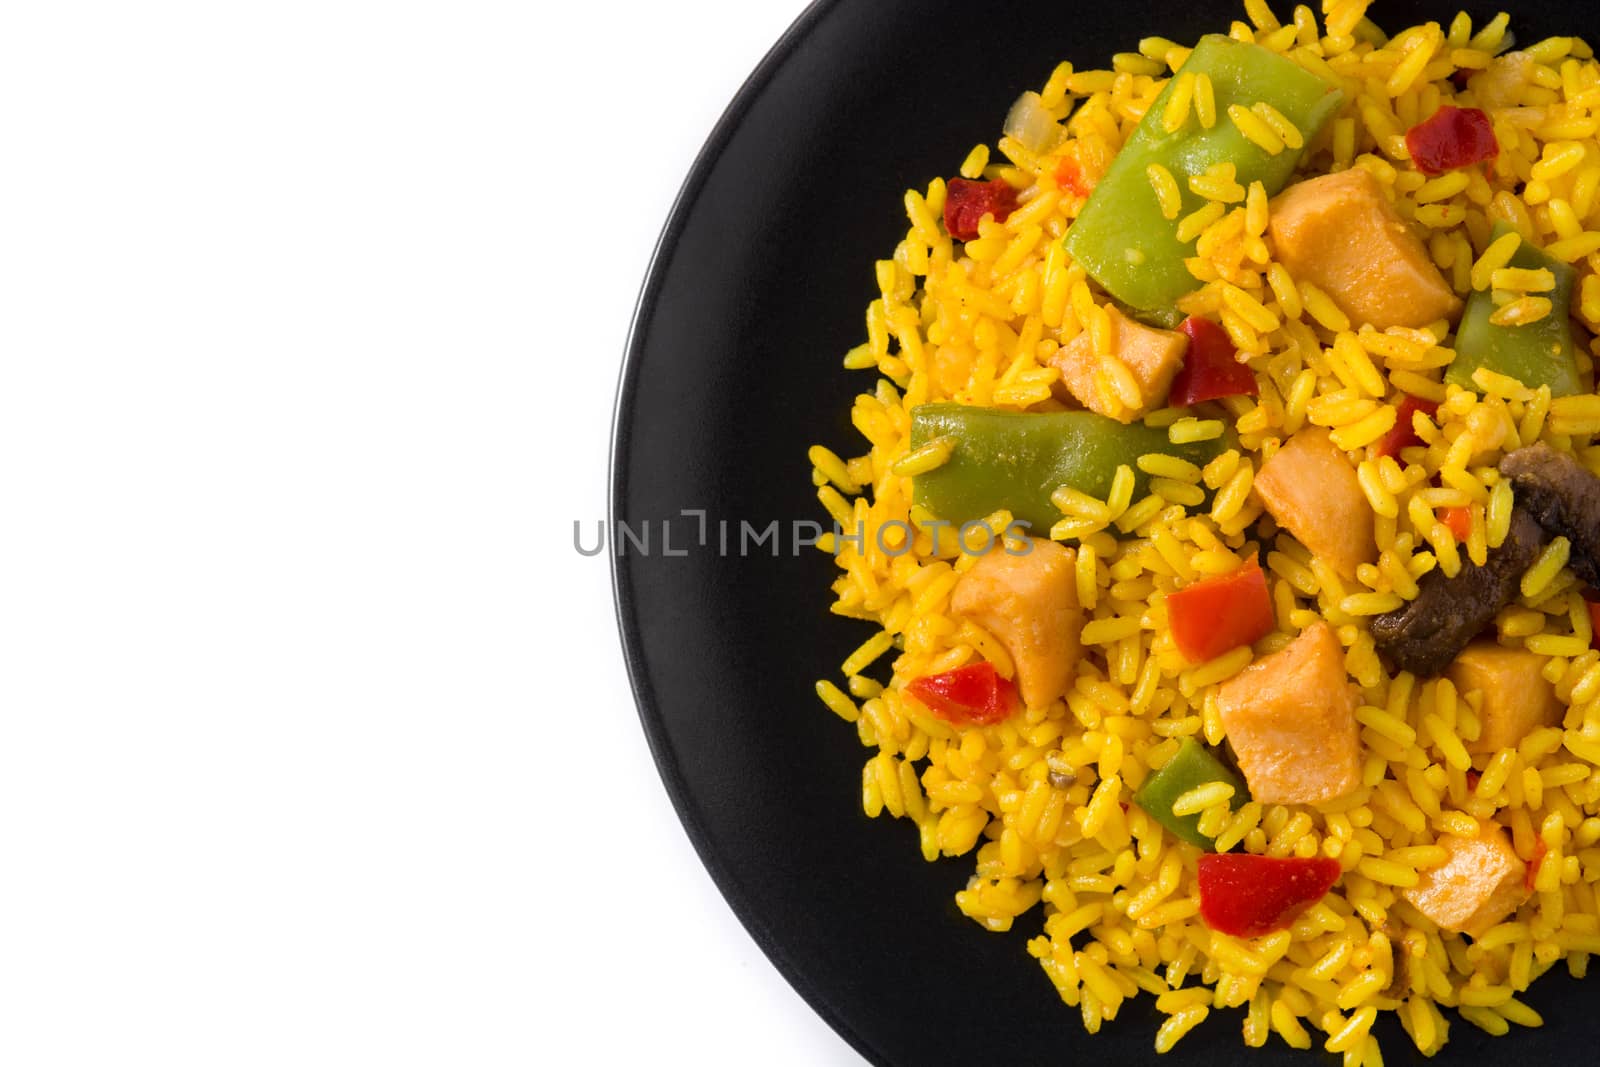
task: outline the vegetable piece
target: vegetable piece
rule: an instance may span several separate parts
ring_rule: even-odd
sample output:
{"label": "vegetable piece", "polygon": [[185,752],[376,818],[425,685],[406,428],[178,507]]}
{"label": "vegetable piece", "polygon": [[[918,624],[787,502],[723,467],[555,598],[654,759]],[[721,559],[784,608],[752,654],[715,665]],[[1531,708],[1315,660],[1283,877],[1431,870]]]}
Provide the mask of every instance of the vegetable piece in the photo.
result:
{"label": "vegetable piece", "polygon": [[1077,197],[1088,197],[1097,183],[1094,176],[1086,172],[1084,165],[1075,151],[1076,142],[1065,148],[1053,174],[1058,187]]}
{"label": "vegetable piece", "polygon": [[1406,394],[1398,404],[1395,426],[1372,446],[1372,454],[1376,457],[1397,457],[1402,450],[1422,443],[1415,431],[1413,416],[1419,410],[1430,418],[1436,417],[1439,404]]}
{"label": "vegetable piece", "polygon": [[1081,652],[1079,637],[1084,618],[1076,596],[1075,551],[1048,540],[1029,539],[1029,551],[1019,555],[997,545],[985,554],[960,578],[951,594],[951,606],[956,613],[970,618],[1000,641],[1013,661],[1018,688],[1025,706],[1042,710],[1062,695],[1072,681]]}
{"label": "vegetable piece", "polygon": [[1003,223],[1017,206],[1017,191],[1003,179],[984,181],[953,178],[948,181],[943,217],[946,229],[952,238],[962,241],[969,241],[979,237],[979,223],[985,215],[991,215],[996,223]]}
{"label": "vegetable piece", "polygon": [[1452,318],[1461,310],[1461,303],[1428,254],[1426,247],[1397,213],[1376,179],[1367,170],[1357,167],[1294,184],[1271,202],[1268,228],[1278,259],[1296,279],[1324,290],[1356,326],[1367,322],[1380,331],[1394,326],[1419,327],[1442,318]]}
{"label": "vegetable piece", "polygon": [[1329,624],[1318,619],[1281,650],[1255,662],[1216,689],[1216,706],[1253,798],[1264,803],[1326,803],[1347,795],[1360,785],[1361,771],[1359,728],[1354,715],[1359,702],[1345,670],[1343,649]]}
{"label": "vegetable piece", "polygon": [[[1218,163],[1234,163],[1237,182],[1244,187],[1261,180],[1269,195],[1284,187],[1302,155],[1302,149],[1287,149],[1272,155],[1245,137],[1232,122],[1222,119],[1206,130],[1192,116],[1178,132],[1166,133],[1161,117],[1179,79],[1175,76],[1150,106],[1066,234],[1064,247],[1105,289],[1144,318],[1172,326],[1181,318],[1172,308],[1177,299],[1200,284],[1187,270],[1183,259],[1193,255],[1194,241],[1179,242],[1176,223],[1165,218],[1148,182],[1147,169],[1152,162],[1164,165],[1178,180],[1185,216],[1206,202],[1187,187],[1187,179]],[[1262,47],[1218,35],[1203,36],[1184,63],[1179,73],[1210,76],[1217,115],[1226,115],[1228,106],[1267,102],[1298,128],[1308,145],[1344,99],[1340,91],[1294,63]]]}
{"label": "vegetable piece", "polygon": [[1170,385],[1183,362],[1186,340],[1184,334],[1149,327],[1130,320],[1113,306],[1107,309],[1111,324],[1111,356],[1125,364],[1139,388],[1144,402],[1137,408],[1126,408],[1115,395],[1105,397],[1096,383],[1095,372],[1100,360],[1095,350],[1092,331],[1085,330],[1057,352],[1049,363],[1060,371],[1062,389],[1090,410],[1129,423],[1138,420],[1166,399]]}
{"label": "vegetable piece", "polygon": [[1452,579],[1436,568],[1419,579],[1419,594],[1401,608],[1374,617],[1370,625],[1377,649],[1392,661],[1396,667],[1426,679],[1443,673],[1466,645],[1517,595],[1520,578],[1537,556],[1548,536],[1537,522],[1520,506],[1514,509],[1508,535],[1500,548],[1490,550],[1482,567],[1463,559],[1460,571]]}
{"label": "vegetable piece", "polygon": [[1417,885],[1400,890],[1402,895],[1419,911],[1441,927],[1477,937],[1513,913],[1527,896],[1524,881],[1526,866],[1516,854],[1506,832],[1496,823],[1486,822],[1476,839],[1443,833],[1435,842],[1446,850],[1448,859],[1442,864],[1420,873]]}
{"label": "vegetable piece", "polygon": [[1041,96],[1036,92],[1029,90],[1022,93],[1013,104],[1003,124],[1003,133],[1015,139],[1027,150],[1036,154],[1044,154],[1057,145],[1062,133],[1062,128],[1044,106]]}
{"label": "vegetable piece", "polygon": [[962,725],[987,725],[1003,721],[1019,708],[1015,686],[997,673],[992,664],[984,661],[934,675],[917,678],[906,684],[905,691],[943,720]]}
{"label": "vegetable piece", "polygon": [[1600,480],[1570,454],[1557,451],[1542,442],[1516,450],[1503,457],[1498,468],[1502,475],[1511,479],[1517,502],[1550,534],[1567,537],[1572,546],[1568,566],[1576,576],[1591,585],[1600,585]]}
{"label": "vegetable piece", "polygon": [[1243,853],[1224,854],[1210,853],[1198,857],[1197,870],[1200,916],[1212,930],[1238,937],[1256,937],[1288,928],[1298,916],[1323,897],[1340,877],[1340,862],[1329,858],[1279,858]]}
{"label": "vegetable piece", "polygon": [[1268,512],[1315,555],[1323,559],[1343,577],[1353,578],[1359,565],[1375,561],[1374,515],[1352,467],[1325,427],[1311,427],[1297,432],[1264,464],[1254,478],[1254,487]]}
{"label": "vegetable piece", "polygon": [[1469,538],[1472,524],[1470,508],[1463,506],[1451,506],[1443,509],[1440,515],[1441,519],[1449,529],[1457,541],[1463,543]]}
{"label": "vegetable piece", "polygon": [[1533,856],[1527,864],[1523,882],[1524,892],[1530,896],[1533,892],[1539,870],[1549,850],[1548,846],[1541,837],[1535,837],[1534,842]]}
{"label": "vegetable piece", "polygon": [[1516,106],[1520,101],[1524,90],[1532,83],[1538,68],[1538,61],[1524,51],[1512,51],[1497,57],[1490,62],[1487,68],[1469,77],[1468,84],[1481,108],[1492,110]]}
{"label": "vegetable piece", "polygon": [[[1445,373],[1445,382],[1467,389],[1477,389],[1471,378],[1479,367],[1513,378],[1531,389],[1547,384],[1554,398],[1582,392],[1577,363],[1577,349],[1568,312],[1576,273],[1573,268],[1533,247],[1524,237],[1508,264],[1513,268],[1550,270],[1555,278],[1554,290],[1541,294],[1551,300],[1552,310],[1540,319],[1521,325],[1497,325],[1489,320],[1497,308],[1490,290],[1476,290],[1470,295],[1458,329],[1455,344],[1456,356]],[[1491,241],[1514,230],[1503,221],[1493,228]]]}
{"label": "vegetable piece", "polygon": [[1177,649],[1191,663],[1205,662],[1242,645],[1250,645],[1272,631],[1275,624],[1273,607],[1265,576],[1256,560],[1252,558],[1242,567],[1228,574],[1199,581],[1166,596],[1169,623]]}
{"label": "vegetable piece", "polygon": [[1062,155],[1061,162],[1056,163],[1056,186],[1060,187],[1076,197],[1088,197],[1094,190],[1094,184],[1083,171],[1083,166],[1074,155]]}
{"label": "vegetable piece", "polygon": [[1541,673],[1548,658],[1522,649],[1505,648],[1493,641],[1479,641],[1469,646],[1458,655],[1446,674],[1462,694],[1476,690],[1482,693],[1479,738],[1466,746],[1472,753],[1492,753],[1504,748],[1515,748],[1527,734],[1538,727],[1559,725],[1563,712],[1552,685]]}
{"label": "vegetable piece", "polygon": [[1422,173],[1432,176],[1498,157],[1499,149],[1489,118],[1483,110],[1443,105],[1428,119],[1410,128],[1405,135],[1405,142],[1413,163]]}
{"label": "vegetable piece", "polygon": [[1232,809],[1240,808],[1248,799],[1243,782],[1204,747],[1188,736],[1173,756],[1158,770],[1148,776],[1133,797],[1133,801],[1164,827],[1182,840],[1206,850],[1213,849],[1214,838],[1202,834],[1199,829],[1200,814],[1181,816],[1173,812],[1174,801],[1188,791],[1213,782],[1222,782],[1233,787],[1234,795],[1229,802]]}
{"label": "vegetable piece", "polygon": [[1591,648],[1600,650],[1600,604],[1591,599],[1587,601],[1587,606],[1591,620]]}
{"label": "vegetable piece", "polygon": [[911,441],[913,449],[944,435],[957,442],[948,460],[938,468],[914,478],[914,500],[942,520],[958,524],[979,521],[1003,508],[1035,530],[1046,531],[1062,515],[1049,498],[1063,484],[1104,500],[1119,464],[1134,470],[1136,496],[1146,491],[1148,476],[1137,469],[1137,457],[1150,453],[1172,454],[1201,467],[1229,446],[1224,438],[1184,445],[1171,445],[1165,430],[1138,423],[1127,425],[1091,412],[1021,413],[950,403],[919,406],[912,411]]}
{"label": "vegetable piece", "polygon": [[1181,369],[1172,382],[1167,401],[1170,407],[1186,407],[1209,400],[1238,395],[1257,396],[1259,391],[1255,376],[1248,366],[1237,361],[1237,351],[1225,330],[1213,321],[1197,316],[1189,316],[1178,328],[1190,340]]}

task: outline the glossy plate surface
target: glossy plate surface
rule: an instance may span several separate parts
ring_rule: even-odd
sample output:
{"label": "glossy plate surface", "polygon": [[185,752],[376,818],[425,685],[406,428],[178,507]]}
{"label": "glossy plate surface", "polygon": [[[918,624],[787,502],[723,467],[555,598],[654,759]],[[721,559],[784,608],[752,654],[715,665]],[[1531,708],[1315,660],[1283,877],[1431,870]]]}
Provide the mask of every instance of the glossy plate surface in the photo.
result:
{"label": "glossy plate surface", "polygon": [[[648,552],[628,543],[614,562],[620,628],[643,723],[669,792],[700,855],[737,914],[782,972],[832,1026],[872,1061],[885,1064],[1119,1062],[1152,1060],[1157,1014],[1144,996],[1091,1039],[1023,948],[1041,920],[1027,915],[1010,935],[989,935],[957,912],[951,897],[971,873],[971,857],[924,864],[909,822],[866,818],[860,808],[862,749],[852,729],[825,710],[812,691],[871,630],[828,613],[833,563],[814,548],[797,547],[792,522],[826,519],[811,488],[806,447],[820,441],[847,455],[861,451],[847,412],[870,376],[840,369],[841,355],[864,338],[863,309],[876,294],[871,263],[891,253],[904,230],[903,190],[953,172],[973,143],[992,142],[1015,95],[1041,85],[1059,58],[1096,68],[1152,33],[1187,42],[1243,16],[1241,3],[947,3],[924,0],[838,0],[813,6],[761,64],[708,141],[669,220],[640,302],[620,389],[613,447],[612,519],[649,535]],[[1525,996],[1548,1024],[1496,1042],[1459,1019],[1440,1063],[1470,1063],[1494,1055],[1518,1062],[1585,1062],[1600,1038],[1599,987],[1572,982],[1558,966]],[[1330,1055],[1242,1047],[1238,1011],[1216,1012],[1165,1062],[1267,1065],[1336,1062]],[[1582,4],[1519,3],[1511,26],[1521,41],[1593,29]],[[1430,17],[1448,23],[1456,4],[1378,3],[1372,15],[1391,31]],[[1422,1062],[1392,1019],[1379,1026],[1388,1063]],[[760,544],[740,532],[764,533],[776,521],[780,533]],[[1497,8],[1466,5],[1480,26]]]}

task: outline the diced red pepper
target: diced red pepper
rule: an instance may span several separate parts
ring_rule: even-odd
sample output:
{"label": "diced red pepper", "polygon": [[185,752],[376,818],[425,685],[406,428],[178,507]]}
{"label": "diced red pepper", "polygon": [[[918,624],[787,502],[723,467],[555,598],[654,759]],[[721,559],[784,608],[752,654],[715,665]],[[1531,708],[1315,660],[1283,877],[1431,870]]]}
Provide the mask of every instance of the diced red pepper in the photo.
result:
{"label": "diced red pepper", "polygon": [[1600,603],[1590,599],[1587,604],[1591,620],[1592,635],[1591,640],[1591,647],[1600,651]]}
{"label": "diced red pepper", "polygon": [[1527,864],[1524,882],[1526,891],[1532,894],[1539,869],[1547,855],[1549,850],[1548,846],[1542,838],[1536,837],[1532,860]]}
{"label": "diced red pepper", "polygon": [[953,178],[948,183],[944,212],[944,224],[952,238],[965,242],[979,237],[979,224],[984,215],[992,215],[997,224],[1003,222],[1017,206],[1017,191],[1003,179],[982,181]]}
{"label": "diced red pepper", "polygon": [[1463,543],[1468,539],[1472,526],[1470,508],[1463,506],[1452,506],[1444,509],[1441,514],[1441,519],[1450,530],[1457,541]]}
{"label": "diced red pepper", "polygon": [[1010,716],[1018,707],[1017,692],[1014,684],[997,673],[991,663],[984,661],[939,674],[914,679],[906,685],[906,691],[939,717],[952,723],[985,725],[999,722]]}
{"label": "diced red pepper", "polygon": [[1469,792],[1475,792],[1481,777],[1481,772],[1470,769],[1465,774],[1466,785]]}
{"label": "diced red pepper", "polygon": [[1499,149],[1489,118],[1483,110],[1475,108],[1463,109],[1444,104],[1429,119],[1409,129],[1405,137],[1408,151],[1418,170],[1427,175],[1434,175],[1497,157]]}
{"label": "diced red pepper", "polygon": [[1341,874],[1339,861],[1329,858],[1275,858],[1245,853],[1204,853],[1198,857],[1197,868],[1201,917],[1208,927],[1231,936],[1256,937],[1289,927],[1296,917],[1325,895]]}
{"label": "diced red pepper", "polygon": [[1251,559],[1246,565],[1228,574],[1199,581],[1169,595],[1166,600],[1169,624],[1178,650],[1190,662],[1205,662],[1242,645],[1249,645],[1271,632],[1275,624],[1273,607],[1265,576],[1256,559]]}
{"label": "diced red pepper", "polygon": [[1395,425],[1372,446],[1374,457],[1397,456],[1401,450],[1422,443],[1413,427],[1413,414],[1419,410],[1431,418],[1436,416],[1438,404],[1406,394],[1398,405]]}
{"label": "diced red pepper", "polygon": [[1064,155],[1058,163],[1054,172],[1057,187],[1079,197],[1088,197],[1094,186],[1085,179],[1082,166],[1078,159],[1072,155]]}
{"label": "diced red pepper", "polygon": [[1179,330],[1190,339],[1183,365],[1175,378],[1169,391],[1168,404],[1174,407],[1183,407],[1218,398],[1237,395],[1257,396],[1259,389],[1254,373],[1247,366],[1237,362],[1237,351],[1224,328],[1207,319],[1191,315],[1180,324]]}

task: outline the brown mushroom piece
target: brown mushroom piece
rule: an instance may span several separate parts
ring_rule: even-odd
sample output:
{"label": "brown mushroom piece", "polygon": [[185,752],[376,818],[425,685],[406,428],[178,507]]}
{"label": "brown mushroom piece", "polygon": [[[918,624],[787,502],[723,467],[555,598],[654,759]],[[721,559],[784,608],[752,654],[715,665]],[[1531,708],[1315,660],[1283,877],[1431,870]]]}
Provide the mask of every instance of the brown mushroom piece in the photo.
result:
{"label": "brown mushroom piece", "polygon": [[1511,480],[1518,507],[1526,510],[1549,534],[1567,537],[1572,547],[1569,565],[1575,575],[1591,585],[1600,585],[1600,479],[1570,454],[1560,452],[1542,442],[1508,453],[1499,464],[1500,473]]}
{"label": "brown mushroom piece", "polygon": [[1509,533],[1500,547],[1490,551],[1482,567],[1465,560],[1453,579],[1435,569],[1419,580],[1419,594],[1401,608],[1372,618],[1371,630],[1378,651],[1388,657],[1396,667],[1422,677],[1434,677],[1444,672],[1473,638],[1517,595],[1520,578],[1537,556],[1547,538],[1544,528],[1525,510],[1518,506],[1513,512]]}

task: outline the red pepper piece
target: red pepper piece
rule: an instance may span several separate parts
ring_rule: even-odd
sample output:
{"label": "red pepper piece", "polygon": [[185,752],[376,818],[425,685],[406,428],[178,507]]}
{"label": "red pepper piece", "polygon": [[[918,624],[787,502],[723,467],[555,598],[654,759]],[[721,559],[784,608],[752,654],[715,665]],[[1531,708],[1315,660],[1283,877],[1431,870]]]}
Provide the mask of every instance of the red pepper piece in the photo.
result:
{"label": "red pepper piece", "polygon": [[1542,838],[1536,837],[1532,861],[1527,864],[1524,881],[1525,885],[1525,891],[1529,893],[1533,892],[1538,872],[1549,850],[1548,846]]}
{"label": "red pepper piece", "polygon": [[1485,112],[1476,108],[1463,109],[1444,104],[1427,120],[1411,128],[1405,136],[1408,151],[1418,170],[1431,176],[1482,161],[1495,159],[1500,151],[1489,119]]}
{"label": "red pepper piece", "polygon": [[1587,604],[1590,615],[1592,630],[1591,647],[1600,651],[1600,603],[1590,599]]}
{"label": "red pepper piece", "polygon": [[1393,427],[1372,446],[1374,457],[1397,456],[1403,448],[1422,443],[1414,431],[1412,415],[1419,410],[1431,418],[1436,416],[1438,404],[1405,394],[1398,407],[1396,421]]}
{"label": "red pepper piece", "polygon": [[937,716],[952,723],[985,725],[999,722],[1010,716],[1018,706],[1016,687],[1012,682],[1000,676],[991,664],[985,661],[939,674],[914,679],[905,686],[907,691]]}
{"label": "red pepper piece", "polygon": [[1328,858],[1274,858],[1245,853],[1204,853],[1197,858],[1201,917],[1208,927],[1231,936],[1256,937],[1289,927],[1298,915],[1324,896],[1341,875],[1339,861]]}
{"label": "red pepper piece", "polygon": [[1469,792],[1475,792],[1481,777],[1481,772],[1470,769],[1465,774],[1466,783]]}
{"label": "red pepper piece", "polygon": [[1092,190],[1092,185],[1084,179],[1082,166],[1074,156],[1066,155],[1058,162],[1054,175],[1057,186],[1079,197],[1087,197]]}
{"label": "red pepper piece", "polygon": [[1207,400],[1236,395],[1257,396],[1259,389],[1254,373],[1246,366],[1237,362],[1237,351],[1225,330],[1217,324],[1205,318],[1190,316],[1181,323],[1178,329],[1190,339],[1182,368],[1174,379],[1169,392],[1168,403],[1174,407],[1190,406]]}
{"label": "red pepper piece", "polygon": [[1256,560],[1252,559],[1245,566],[1228,574],[1196,582],[1168,596],[1166,600],[1169,623],[1178,650],[1190,662],[1204,662],[1242,645],[1252,644],[1272,631],[1276,621],[1265,576]]}
{"label": "red pepper piece", "polygon": [[1457,542],[1464,543],[1470,534],[1471,530],[1471,514],[1469,508],[1464,506],[1452,506],[1444,509],[1441,515],[1442,520],[1451,531]]}
{"label": "red pepper piece", "polygon": [[979,223],[984,215],[992,215],[997,224],[1004,222],[1017,205],[1017,191],[1003,179],[981,181],[953,178],[949,180],[944,208],[944,224],[952,238],[963,241],[973,240],[979,236]]}

